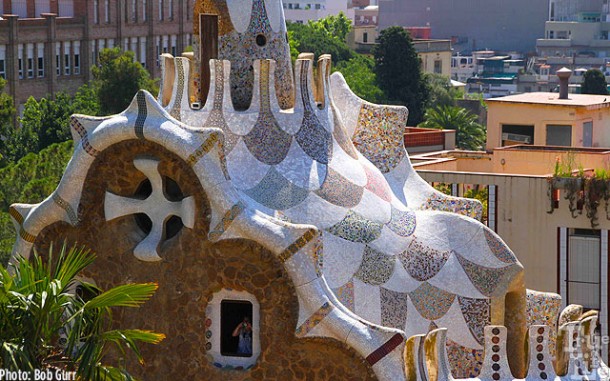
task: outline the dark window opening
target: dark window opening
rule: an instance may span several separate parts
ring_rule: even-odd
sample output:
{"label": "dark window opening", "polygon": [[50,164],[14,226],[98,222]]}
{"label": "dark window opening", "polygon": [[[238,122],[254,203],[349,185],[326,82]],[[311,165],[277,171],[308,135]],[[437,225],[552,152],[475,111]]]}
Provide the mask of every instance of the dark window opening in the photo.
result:
{"label": "dark window opening", "polygon": [[165,227],[164,231],[165,235],[164,239],[168,240],[172,238],[177,235],[182,228],[184,226],[180,217],[176,216],[171,216],[165,223]]}
{"label": "dark window opening", "polygon": [[[136,223],[141,230],[146,234],[150,233],[152,229],[152,221],[146,214],[142,213],[138,213],[134,215]],[[149,197],[152,193],[152,186],[151,182],[147,179],[141,182],[136,191],[134,197],[138,199],[144,200]]]}
{"label": "dark window opening", "polygon": [[502,146],[507,146],[519,144],[534,144],[534,125],[502,125]]}
{"label": "dark window opening", "polygon": [[248,301],[230,300],[223,300],[221,303],[221,353],[223,356],[252,357],[252,314],[253,308],[252,303]]}
{"label": "dark window opening", "polygon": [[265,46],[267,42],[266,37],[262,34],[258,34],[256,37],[256,44],[261,47],[263,47]]}

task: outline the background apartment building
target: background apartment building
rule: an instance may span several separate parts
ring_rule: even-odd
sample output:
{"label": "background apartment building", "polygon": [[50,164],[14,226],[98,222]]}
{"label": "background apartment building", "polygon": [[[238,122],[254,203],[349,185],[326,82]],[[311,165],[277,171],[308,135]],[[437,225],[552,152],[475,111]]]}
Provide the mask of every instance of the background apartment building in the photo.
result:
{"label": "background apartment building", "polygon": [[404,26],[427,26],[431,28],[431,39],[442,39],[451,38],[453,48],[460,52],[470,52],[483,49],[492,49],[500,51],[515,51],[528,52],[534,50],[536,39],[544,34],[544,23],[548,17],[549,4],[548,0],[514,0],[510,1],[498,0],[429,0],[425,1],[405,0],[379,0],[379,25],[381,30],[393,25]]}
{"label": "background apartment building", "polygon": [[154,78],[160,75],[159,54],[166,52],[177,55],[192,43],[193,29],[192,0],[0,0],[0,76],[8,81],[8,92],[14,99],[19,111],[29,96],[40,98],[58,91],[73,92],[79,87],[90,80],[90,66],[96,64],[100,49],[119,46],[123,49],[133,51],[137,60],[148,69]]}
{"label": "background apartment building", "polygon": [[283,0],[283,7],[286,20],[291,22],[306,23],[310,20],[314,21],[331,15],[338,15],[341,11],[350,19],[354,19],[354,9],[348,4],[348,0]]}

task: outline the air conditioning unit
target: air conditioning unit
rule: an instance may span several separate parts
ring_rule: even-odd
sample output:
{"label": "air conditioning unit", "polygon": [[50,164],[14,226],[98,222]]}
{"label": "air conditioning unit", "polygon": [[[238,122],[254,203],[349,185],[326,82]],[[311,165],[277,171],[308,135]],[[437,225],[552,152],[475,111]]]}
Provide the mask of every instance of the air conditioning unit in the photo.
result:
{"label": "air conditioning unit", "polygon": [[526,144],[531,144],[531,137],[526,135],[515,134],[511,133],[504,133],[502,134],[502,138],[503,142],[505,140],[519,142]]}

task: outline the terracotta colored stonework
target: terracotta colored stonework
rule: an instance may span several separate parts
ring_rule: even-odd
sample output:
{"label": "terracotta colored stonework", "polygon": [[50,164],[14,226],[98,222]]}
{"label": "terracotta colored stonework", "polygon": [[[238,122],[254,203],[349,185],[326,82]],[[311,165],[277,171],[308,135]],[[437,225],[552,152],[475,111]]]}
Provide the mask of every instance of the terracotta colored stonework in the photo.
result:
{"label": "terracotta colored stonework", "polygon": [[[140,309],[117,312],[114,316],[116,324],[124,328],[137,327],[164,333],[168,337],[160,344],[143,346],[142,351],[147,363],[141,368],[131,360],[130,370],[144,380],[352,380],[375,380],[373,372],[360,356],[339,342],[327,339],[298,339],[294,336],[298,312],[298,304],[294,288],[283,267],[270,252],[256,242],[239,239],[210,243],[207,238],[210,208],[201,188],[188,165],[165,149],[152,143],[134,140],[115,145],[103,152],[89,171],[79,210],[80,226],[73,228],[64,223],[55,223],[44,230],[37,239],[36,246],[43,253],[50,242],[77,242],[96,252],[99,256],[87,275],[103,288],[131,282],[158,282],[159,288],[153,298]],[[163,261],[151,263],[142,262],[133,256],[133,248],[145,236],[131,215],[105,223],[103,206],[104,195],[107,190],[123,196],[132,196],[145,177],[134,168],[133,159],[141,154],[161,159],[160,173],[176,181],[185,196],[195,195],[197,207],[195,229],[183,229],[175,237],[163,243],[159,251]],[[261,353],[257,364],[249,371],[222,370],[214,367],[206,358],[205,341],[205,309],[214,292],[224,287],[245,290],[255,295],[260,304],[260,331]]]}

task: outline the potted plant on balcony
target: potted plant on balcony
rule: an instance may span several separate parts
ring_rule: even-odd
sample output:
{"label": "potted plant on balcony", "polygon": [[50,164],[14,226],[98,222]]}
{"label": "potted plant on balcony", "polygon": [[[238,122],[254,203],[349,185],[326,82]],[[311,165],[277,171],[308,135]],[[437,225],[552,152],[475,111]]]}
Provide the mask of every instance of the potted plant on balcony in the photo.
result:
{"label": "potted plant on balcony", "polygon": [[610,198],[610,188],[608,172],[604,169],[596,169],[594,175],[585,179],[584,192],[584,204],[586,211],[586,216],[590,219],[592,228],[596,228],[599,224],[598,223],[597,211],[602,199],[605,203],[606,214],[608,218],[608,201]]}
{"label": "potted plant on balcony", "polygon": [[573,218],[577,218],[576,211],[581,213],[584,205],[584,170],[581,166],[576,174],[573,169],[574,165],[574,157],[572,153],[568,153],[563,163],[558,156],[556,159],[553,176],[547,179],[549,184],[548,193],[551,203],[551,208],[547,213],[552,213],[554,209],[558,207],[559,197],[559,190],[564,190],[565,194],[564,198],[569,201],[569,208]]}

